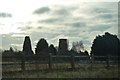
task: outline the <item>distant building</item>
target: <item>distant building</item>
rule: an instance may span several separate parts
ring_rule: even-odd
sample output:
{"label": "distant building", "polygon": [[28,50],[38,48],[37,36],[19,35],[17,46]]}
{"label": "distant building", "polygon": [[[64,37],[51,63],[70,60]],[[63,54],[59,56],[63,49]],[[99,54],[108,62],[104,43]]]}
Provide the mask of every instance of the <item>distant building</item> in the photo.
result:
{"label": "distant building", "polygon": [[58,54],[65,55],[63,54],[67,54],[68,50],[68,40],[66,39],[59,39],[59,45],[58,50]]}

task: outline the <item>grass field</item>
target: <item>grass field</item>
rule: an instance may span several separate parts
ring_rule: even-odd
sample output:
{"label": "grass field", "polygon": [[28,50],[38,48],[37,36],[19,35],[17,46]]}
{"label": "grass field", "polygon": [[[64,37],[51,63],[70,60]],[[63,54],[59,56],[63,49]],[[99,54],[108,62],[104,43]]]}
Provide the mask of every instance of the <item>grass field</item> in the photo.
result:
{"label": "grass field", "polygon": [[[89,64],[77,64],[75,65],[76,69],[74,70],[72,70],[70,64],[55,64],[53,65],[53,69],[51,70],[48,69],[48,65],[46,64],[40,64],[36,66],[35,64],[26,64],[26,71],[21,71],[21,66],[19,65],[10,65],[2,67],[3,68],[2,71],[3,71],[2,73],[2,77],[5,78],[118,78],[120,75],[118,74],[119,72],[118,73],[119,68],[118,70],[118,65],[110,65],[110,68],[108,69],[107,70],[106,65],[102,64],[94,64],[93,67],[92,71],[91,69],[91,65]],[[37,71],[36,69],[37,67]]]}

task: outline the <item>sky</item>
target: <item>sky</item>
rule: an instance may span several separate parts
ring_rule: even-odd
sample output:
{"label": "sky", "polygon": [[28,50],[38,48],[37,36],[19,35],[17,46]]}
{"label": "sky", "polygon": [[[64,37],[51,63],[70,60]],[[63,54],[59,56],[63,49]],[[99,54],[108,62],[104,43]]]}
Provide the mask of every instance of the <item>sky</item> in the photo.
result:
{"label": "sky", "polygon": [[83,41],[84,46],[86,50],[90,51],[93,41],[97,35],[102,35],[106,32],[109,32],[113,34],[118,35],[118,0],[107,0],[103,2],[103,1],[95,0],[49,0],[0,0],[0,49],[4,49],[2,50],[8,49],[11,47],[15,48],[19,50],[22,50],[24,38],[26,36],[30,36],[33,52],[35,48],[37,43],[41,38],[45,38],[49,44],[49,45],[52,44],[58,47],[59,39],[63,38],[68,39],[69,43],[69,48],[70,50],[73,41]]}

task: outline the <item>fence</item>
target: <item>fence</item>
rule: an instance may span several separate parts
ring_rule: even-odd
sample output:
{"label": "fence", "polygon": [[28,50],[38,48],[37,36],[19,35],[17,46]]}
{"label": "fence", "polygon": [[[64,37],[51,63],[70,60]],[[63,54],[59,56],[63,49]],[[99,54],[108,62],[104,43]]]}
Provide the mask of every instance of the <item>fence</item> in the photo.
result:
{"label": "fence", "polygon": [[[118,57],[114,56],[92,56],[94,55],[90,56],[80,56],[68,55],[70,56],[62,55],[53,55],[49,54],[48,56],[30,56],[26,57],[22,56],[23,57],[4,56],[2,57],[3,61],[2,64],[3,66],[7,65],[14,64],[20,64],[21,66],[21,70],[24,71],[26,70],[26,68],[25,64],[36,64],[34,65],[41,64],[48,64],[49,68],[50,71],[51,69],[52,71],[53,67],[52,68],[53,64],[60,63],[69,63],[71,65],[71,69],[74,70],[76,68],[75,65],[76,64],[83,62],[83,63],[87,63],[88,65],[88,62],[91,66],[91,70],[93,69],[94,65],[94,64],[98,63],[97,64],[101,63],[101,61],[105,63],[107,68],[109,69],[110,65],[111,62],[116,63],[118,63],[116,59],[118,59]],[[7,61],[12,60],[10,61],[14,61],[13,63],[9,63],[9,64],[8,63],[4,63],[5,59]],[[17,63],[16,60],[16,59],[20,61]],[[36,68],[37,70],[37,67]]]}

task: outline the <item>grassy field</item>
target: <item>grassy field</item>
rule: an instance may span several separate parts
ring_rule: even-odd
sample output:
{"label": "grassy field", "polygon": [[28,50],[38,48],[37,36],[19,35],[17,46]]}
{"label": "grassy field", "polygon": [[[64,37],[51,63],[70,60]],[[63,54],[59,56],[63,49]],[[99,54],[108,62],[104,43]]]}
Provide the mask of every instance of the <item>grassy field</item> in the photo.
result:
{"label": "grassy field", "polygon": [[[10,65],[2,67],[3,68],[2,71],[3,71],[2,73],[2,77],[5,78],[118,78],[120,75],[118,73],[118,65],[110,65],[110,68],[108,69],[107,70],[106,65],[102,64],[98,64],[94,65],[92,71],[91,69],[91,65],[89,64],[77,64],[75,65],[76,69],[74,70],[72,70],[70,64],[55,64],[53,65],[53,69],[51,70],[48,69],[48,65],[46,64],[40,64],[36,66],[35,64],[26,64],[26,71],[21,71],[21,66],[19,65]],[[37,71],[36,69],[37,67]]]}

